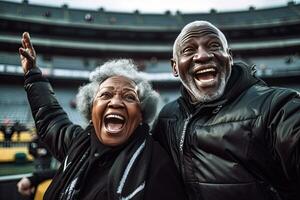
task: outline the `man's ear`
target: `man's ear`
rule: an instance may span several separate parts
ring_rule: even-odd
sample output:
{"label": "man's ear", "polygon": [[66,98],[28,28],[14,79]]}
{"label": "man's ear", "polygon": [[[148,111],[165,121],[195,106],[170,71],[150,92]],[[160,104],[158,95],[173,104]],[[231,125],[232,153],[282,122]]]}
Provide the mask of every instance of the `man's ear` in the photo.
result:
{"label": "man's ear", "polygon": [[178,77],[178,73],[176,65],[176,62],[174,58],[173,58],[169,61],[171,61],[171,65],[173,74],[173,76]]}
{"label": "man's ear", "polygon": [[229,47],[228,50],[227,49],[229,56],[231,66],[232,64],[233,66],[233,56],[232,51]]}

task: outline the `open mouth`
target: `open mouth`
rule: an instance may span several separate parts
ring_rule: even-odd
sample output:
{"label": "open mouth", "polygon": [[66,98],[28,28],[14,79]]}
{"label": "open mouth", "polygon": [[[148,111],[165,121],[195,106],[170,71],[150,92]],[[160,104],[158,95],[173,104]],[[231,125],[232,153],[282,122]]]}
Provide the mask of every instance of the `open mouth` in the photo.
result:
{"label": "open mouth", "polygon": [[207,83],[214,82],[218,73],[216,69],[214,68],[204,68],[206,69],[202,69],[195,72],[195,78],[202,83]]}
{"label": "open mouth", "polygon": [[116,133],[121,131],[124,126],[125,122],[125,117],[121,115],[117,114],[107,114],[109,115],[105,116],[104,121],[105,127],[108,132],[112,133]]}

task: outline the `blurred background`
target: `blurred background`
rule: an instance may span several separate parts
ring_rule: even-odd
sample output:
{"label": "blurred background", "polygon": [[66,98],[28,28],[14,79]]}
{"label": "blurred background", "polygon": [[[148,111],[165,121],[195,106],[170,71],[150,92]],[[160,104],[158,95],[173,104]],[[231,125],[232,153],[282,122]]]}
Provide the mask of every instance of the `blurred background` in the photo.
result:
{"label": "blurred background", "polygon": [[[24,1],[0,1],[0,150],[0,199],[22,199],[16,189],[16,184],[19,179],[30,174],[37,169],[35,160],[36,156],[29,152],[30,145],[35,136],[35,130],[32,117],[23,86],[23,76],[18,53],[22,33],[26,31],[30,32],[34,46],[38,54],[37,65],[42,69],[43,73],[51,82],[59,101],[73,122],[85,126],[86,123],[76,110],[75,96],[79,87],[87,82],[89,72],[106,61],[113,58],[132,58],[150,81],[155,89],[160,95],[159,108],[178,97],[180,84],[178,79],[174,78],[171,73],[170,60],[172,56],[172,45],[181,28],[186,24],[195,20],[207,20],[218,26],[225,34],[232,49],[235,61],[242,61],[252,65],[256,65],[257,75],[270,85],[293,88],[300,91],[300,1],[263,1],[230,1],[213,0],[206,2],[199,0],[174,1],[139,0],[123,1],[119,0],[51,1],[46,3],[36,0]],[[58,165],[53,159],[49,167],[54,169]]]}

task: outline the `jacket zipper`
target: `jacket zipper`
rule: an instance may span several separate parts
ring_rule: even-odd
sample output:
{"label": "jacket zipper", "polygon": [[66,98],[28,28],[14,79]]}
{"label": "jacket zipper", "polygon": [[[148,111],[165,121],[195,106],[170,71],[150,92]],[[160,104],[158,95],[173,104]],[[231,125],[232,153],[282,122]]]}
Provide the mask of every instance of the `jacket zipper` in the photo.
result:
{"label": "jacket zipper", "polygon": [[193,115],[191,114],[190,113],[186,119],[185,119],[183,128],[180,140],[179,148],[180,152],[180,163],[182,175],[183,180],[185,181],[185,177],[184,162],[183,148],[185,137],[186,132],[188,124]]}
{"label": "jacket zipper", "polygon": [[180,149],[181,155],[183,155],[183,146],[186,132],[187,126],[189,122],[192,117],[192,114],[190,114],[185,120],[181,136],[180,143],[180,147],[179,145]]}
{"label": "jacket zipper", "polygon": [[[181,172],[183,180],[185,181],[185,177],[184,162],[183,148],[185,139],[186,131],[187,131],[187,127],[191,119],[199,113],[201,109],[199,109],[193,114],[189,113],[190,112],[189,111],[184,103],[182,103],[182,105],[184,109],[188,114],[187,118],[184,121],[184,123],[182,132],[179,145],[180,159]],[[223,106],[223,104],[219,104],[213,111],[212,114],[217,114]]]}

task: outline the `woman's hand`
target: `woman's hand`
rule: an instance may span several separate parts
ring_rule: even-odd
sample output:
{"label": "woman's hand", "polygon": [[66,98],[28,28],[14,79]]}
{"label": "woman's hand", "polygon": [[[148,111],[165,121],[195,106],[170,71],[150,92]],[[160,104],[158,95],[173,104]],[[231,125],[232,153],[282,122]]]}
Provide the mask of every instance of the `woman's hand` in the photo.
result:
{"label": "woman's hand", "polygon": [[22,36],[22,47],[19,48],[19,52],[21,61],[21,64],[25,75],[30,69],[36,67],[36,53],[34,49],[30,40],[30,36],[28,32],[24,32]]}
{"label": "woman's hand", "polygon": [[25,196],[29,196],[34,193],[35,187],[32,186],[30,181],[27,177],[23,177],[17,184],[18,191],[21,195]]}

